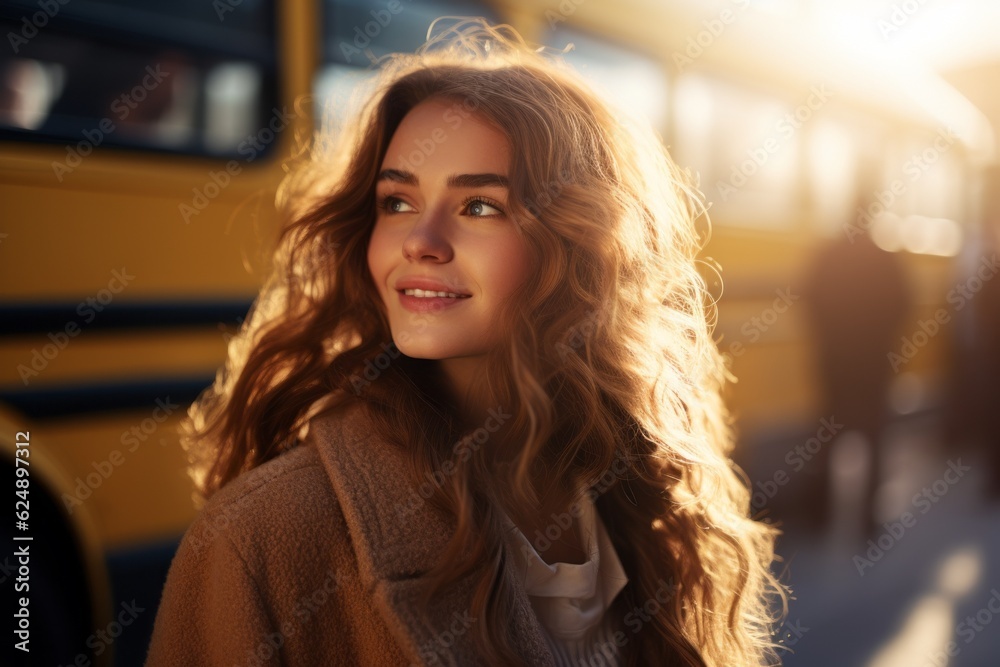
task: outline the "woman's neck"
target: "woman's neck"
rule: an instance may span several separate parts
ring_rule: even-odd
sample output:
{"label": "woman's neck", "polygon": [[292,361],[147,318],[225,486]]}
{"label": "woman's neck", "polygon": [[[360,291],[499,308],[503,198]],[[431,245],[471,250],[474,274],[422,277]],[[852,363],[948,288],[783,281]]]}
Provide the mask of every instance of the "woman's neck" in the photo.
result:
{"label": "woman's neck", "polygon": [[440,364],[449,390],[456,404],[461,422],[467,427],[474,428],[490,416],[489,410],[498,406],[490,404],[489,395],[483,380],[483,372],[484,356],[454,358],[441,360]]}

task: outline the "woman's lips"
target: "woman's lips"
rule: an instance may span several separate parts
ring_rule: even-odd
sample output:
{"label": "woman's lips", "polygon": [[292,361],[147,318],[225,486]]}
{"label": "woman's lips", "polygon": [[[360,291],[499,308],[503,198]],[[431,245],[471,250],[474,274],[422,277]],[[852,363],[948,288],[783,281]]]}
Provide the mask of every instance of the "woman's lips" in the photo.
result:
{"label": "woman's lips", "polygon": [[412,288],[400,289],[400,291],[409,296],[414,296],[420,298],[443,297],[455,298],[468,296],[466,294],[445,289]]}
{"label": "woman's lips", "polygon": [[[451,292],[414,289],[397,290],[401,306],[408,311],[416,313],[436,313],[454,307],[467,300],[471,297]],[[455,296],[439,296],[442,294],[452,294]]]}
{"label": "woman's lips", "polygon": [[401,306],[408,311],[415,313],[437,313],[457,306],[462,302],[471,298],[471,294],[466,290],[457,286],[459,283],[446,277],[432,276],[411,275],[402,277],[396,281],[394,287],[398,295]]}

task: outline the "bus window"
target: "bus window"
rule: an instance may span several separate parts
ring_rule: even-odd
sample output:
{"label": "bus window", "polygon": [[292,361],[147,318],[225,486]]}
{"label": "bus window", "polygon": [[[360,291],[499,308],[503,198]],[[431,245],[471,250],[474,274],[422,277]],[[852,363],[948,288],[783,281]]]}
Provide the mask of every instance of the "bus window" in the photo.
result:
{"label": "bus window", "polygon": [[712,207],[713,220],[722,224],[765,229],[786,229],[791,226],[798,202],[797,196],[800,132],[806,121],[795,115],[800,112],[776,98],[708,76],[695,73],[686,73],[677,80],[675,100],[678,131],[675,136],[677,157],[681,164],[689,166],[700,175],[700,185]]}
{"label": "bus window", "polygon": [[51,3],[48,9],[27,0],[16,0],[0,5],[0,27],[10,46],[0,57],[0,139],[60,143],[88,154],[97,145],[219,156],[235,155],[239,144],[253,128],[261,126],[276,103],[274,4],[267,0],[234,2],[103,0],[75,0],[69,3]]}

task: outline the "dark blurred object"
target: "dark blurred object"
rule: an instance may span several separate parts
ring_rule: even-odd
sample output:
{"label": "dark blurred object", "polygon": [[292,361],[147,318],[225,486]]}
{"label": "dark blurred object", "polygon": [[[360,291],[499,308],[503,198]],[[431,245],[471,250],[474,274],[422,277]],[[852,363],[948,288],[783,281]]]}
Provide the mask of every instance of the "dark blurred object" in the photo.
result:
{"label": "dark blurred object", "polygon": [[1000,253],[1000,165],[989,168],[984,174],[980,229],[972,237],[959,262],[958,280],[968,286],[973,295],[968,309],[958,317],[958,334],[954,338],[952,371],[946,422],[948,441],[982,450],[987,464],[989,491],[996,498],[1000,498],[1000,282],[997,278],[997,264]]}
{"label": "dark blurred object", "polygon": [[[830,417],[843,426],[841,434],[853,431],[863,436],[869,447],[869,473],[862,489],[865,529],[871,535],[875,530],[875,500],[881,479],[880,450],[888,417],[887,396],[892,373],[887,357],[904,318],[910,311],[911,297],[904,269],[898,256],[880,249],[865,232],[840,236],[819,249],[806,275],[803,291],[816,344],[819,378],[823,391],[823,416]],[[821,449],[807,471],[815,483],[808,485],[804,501],[817,530],[825,530],[832,518],[831,454],[835,441]]]}
{"label": "dark blurred object", "polygon": [[[37,470],[38,461],[35,457],[30,490],[30,511],[31,541],[15,541],[13,537],[27,534],[15,532],[14,521],[6,521],[0,531],[0,537],[8,548],[1,564],[0,589],[5,590],[11,603],[7,618],[11,628],[18,628],[11,616],[17,612],[18,601],[26,595],[29,601],[29,653],[14,649],[14,645],[25,638],[9,634],[6,664],[11,666],[80,664],[105,665],[106,661],[95,662],[95,620],[91,611],[98,582],[94,581],[87,570],[84,553],[71,517],[59,501],[58,491],[47,487]],[[13,463],[6,458],[0,465],[4,479],[13,484],[15,473]],[[17,553],[25,547],[28,551],[27,567],[20,569],[25,563]]]}
{"label": "dark blurred object", "polygon": [[114,667],[129,667],[144,664],[162,592],[171,562],[179,544],[180,535],[136,547],[126,547],[113,550],[107,554],[107,564],[114,600],[129,604],[141,611],[128,628],[115,642]]}

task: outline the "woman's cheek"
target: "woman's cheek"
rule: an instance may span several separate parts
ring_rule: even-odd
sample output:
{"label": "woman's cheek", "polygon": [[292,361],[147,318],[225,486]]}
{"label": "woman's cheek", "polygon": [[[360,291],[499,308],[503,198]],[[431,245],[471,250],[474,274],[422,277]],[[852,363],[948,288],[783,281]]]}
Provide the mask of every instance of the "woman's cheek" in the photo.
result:
{"label": "woman's cheek", "polygon": [[515,234],[512,238],[508,238],[495,255],[495,263],[498,270],[497,282],[502,284],[503,296],[508,296],[518,288],[529,276],[531,263],[526,242]]}
{"label": "woman's cheek", "polygon": [[373,281],[383,301],[386,297],[386,281],[390,270],[389,261],[390,257],[386,236],[378,224],[376,225],[369,242],[367,257],[368,268]]}

